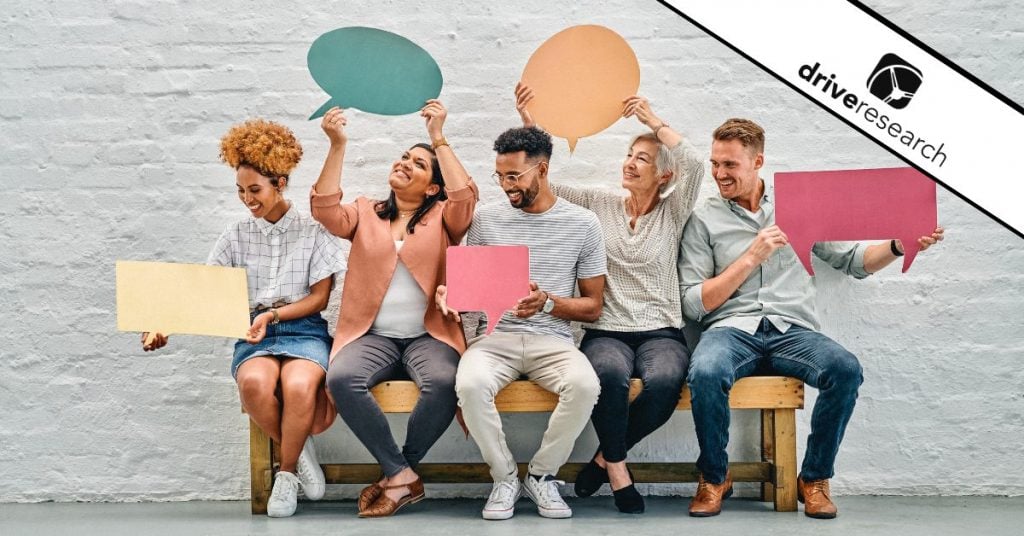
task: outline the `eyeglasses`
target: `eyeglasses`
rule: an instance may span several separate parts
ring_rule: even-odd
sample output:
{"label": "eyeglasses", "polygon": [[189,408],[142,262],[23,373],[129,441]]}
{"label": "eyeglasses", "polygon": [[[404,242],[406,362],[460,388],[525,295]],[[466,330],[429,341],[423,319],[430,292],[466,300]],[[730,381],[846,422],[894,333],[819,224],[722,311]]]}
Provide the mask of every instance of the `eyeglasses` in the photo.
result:
{"label": "eyeglasses", "polygon": [[503,175],[497,172],[493,172],[491,176],[500,188],[505,182],[509,182],[514,187],[522,176],[537,167],[544,162],[538,162],[537,164],[519,173],[510,173]]}

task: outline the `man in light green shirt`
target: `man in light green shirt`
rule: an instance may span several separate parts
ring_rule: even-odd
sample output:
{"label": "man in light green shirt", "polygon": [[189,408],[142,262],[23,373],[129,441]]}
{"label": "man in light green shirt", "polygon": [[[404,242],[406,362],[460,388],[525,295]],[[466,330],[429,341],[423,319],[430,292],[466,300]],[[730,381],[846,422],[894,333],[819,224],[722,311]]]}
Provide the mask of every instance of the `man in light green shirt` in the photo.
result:
{"label": "man in light green shirt", "polygon": [[[696,464],[701,474],[697,492],[690,505],[690,516],[701,517],[718,515],[723,500],[733,492],[726,451],[729,421],[728,393],[736,380],[762,370],[798,378],[820,391],[812,415],[810,435],[798,483],[799,498],[805,503],[805,515],[818,518],[835,518],[837,510],[830,498],[828,483],[834,472],[834,462],[844,431],[853,411],[863,374],[857,357],[820,332],[814,303],[815,283],[802,266],[785,233],[775,225],[773,190],[757,175],[764,162],[764,130],[754,122],[744,119],[729,119],[714,132],[710,168],[721,195],[695,210],[685,226],[678,265],[683,314],[701,323],[705,331],[692,357],[687,380],[691,390],[692,412],[701,453]],[[878,244],[817,243],[812,252],[838,270],[857,278],[865,278],[903,255],[902,245],[897,239]],[[943,229],[937,228],[935,232],[918,240],[923,251],[943,238]]]}

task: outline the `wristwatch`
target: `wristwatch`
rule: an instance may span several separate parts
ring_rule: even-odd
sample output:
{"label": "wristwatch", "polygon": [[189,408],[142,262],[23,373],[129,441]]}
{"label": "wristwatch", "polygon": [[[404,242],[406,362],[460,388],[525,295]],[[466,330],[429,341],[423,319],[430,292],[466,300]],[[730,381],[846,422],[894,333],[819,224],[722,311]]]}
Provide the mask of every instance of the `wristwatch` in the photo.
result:
{"label": "wristwatch", "polygon": [[554,301],[546,291],[545,293],[547,298],[543,305],[541,309],[543,313],[550,313],[554,309],[555,305]]}

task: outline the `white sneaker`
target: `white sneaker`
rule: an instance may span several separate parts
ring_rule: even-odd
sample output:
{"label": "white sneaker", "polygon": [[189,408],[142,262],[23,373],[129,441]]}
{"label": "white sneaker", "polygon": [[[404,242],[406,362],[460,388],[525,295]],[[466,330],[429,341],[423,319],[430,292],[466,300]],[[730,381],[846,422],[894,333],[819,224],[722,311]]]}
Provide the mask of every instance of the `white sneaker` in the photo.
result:
{"label": "white sneaker", "polygon": [[317,460],[312,437],[308,437],[298,458],[296,466],[296,472],[302,487],[305,497],[311,500],[319,500],[325,495],[325,476]]}
{"label": "white sneaker", "polygon": [[287,517],[293,515],[296,509],[298,488],[300,483],[298,477],[292,473],[283,471],[279,471],[275,477],[272,492],[268,502],[267,515],[270,517]]}
{"label": "white sneaker", "polygon": [[572,510],[561,497],[558,486],[565,485],[564,481],[555,480],[552,475],[546,475],[541,480],[536,479],[531,475],[527,475],[524,481],[525,494],[531,498],[537,505],[539,515],[548,518],[568,518],[572,516]]}
{"label": "white sneaker", "polygon": [[504,520],[513,517],[514,513],[515,504],[522,494],[522,486],[516,477],[510,480],[495,482],[493,485],[492,491],[482,512],[482,517],[487,520]]}

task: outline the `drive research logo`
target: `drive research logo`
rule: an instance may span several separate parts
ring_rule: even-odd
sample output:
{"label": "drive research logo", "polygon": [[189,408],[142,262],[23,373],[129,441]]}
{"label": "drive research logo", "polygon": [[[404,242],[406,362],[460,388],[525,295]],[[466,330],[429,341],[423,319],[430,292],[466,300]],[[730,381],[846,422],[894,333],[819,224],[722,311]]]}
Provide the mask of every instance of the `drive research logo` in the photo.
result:
{"label": "drive research logo", "polygon": [[922,83],[922,75],[921,71],[895,54],[889,53],[882,57],[867,81],[867,87],[870,93],[895,109],[902,109],[906,107]]}
{"label": "drive research logo", "polygon": [[[837,103],[829,108],[863,122],[864,126],[873,126],[906,147],[909,152],[914,152],[942,168],[947,158],[944,142],[926,138],[910,125],[899,122],[893,112],[877,108],[874,99],[853,93],[834,73],[829,74],[819,61],[802,65],[798,70],[798,77]],[[901,109],[905,107],[921,84],[920,72],[893,54],[886,54],[879,63],[874,72],[868,80],[868,88],[874,96],[896,109]],[[812,97],[824,104],[825,100]]]}

